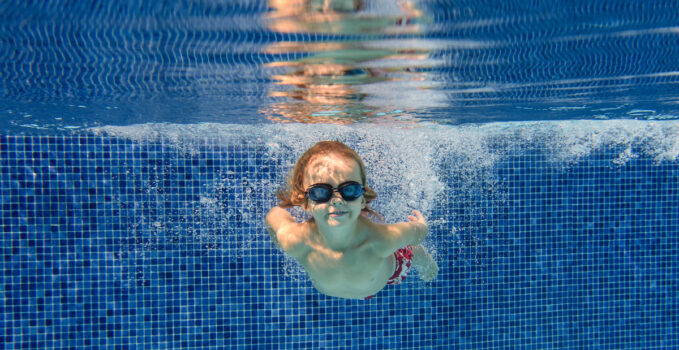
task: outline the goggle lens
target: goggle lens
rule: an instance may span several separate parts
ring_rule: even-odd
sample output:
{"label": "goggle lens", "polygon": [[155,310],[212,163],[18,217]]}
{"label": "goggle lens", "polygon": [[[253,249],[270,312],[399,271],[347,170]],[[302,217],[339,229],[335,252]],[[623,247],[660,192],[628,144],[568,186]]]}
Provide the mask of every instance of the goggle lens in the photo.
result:
{"label": "goggle lens", "polygon": [[317,184],[309,187],[306,193],[306,197],[318,203],[325,203],[331,199],[335,191],[339,192],[343,199],[347,201],[352,201],[358,199],[364,192],[364,187],[360,184],[356,182],[346,182],[335,188],[327,184]]}

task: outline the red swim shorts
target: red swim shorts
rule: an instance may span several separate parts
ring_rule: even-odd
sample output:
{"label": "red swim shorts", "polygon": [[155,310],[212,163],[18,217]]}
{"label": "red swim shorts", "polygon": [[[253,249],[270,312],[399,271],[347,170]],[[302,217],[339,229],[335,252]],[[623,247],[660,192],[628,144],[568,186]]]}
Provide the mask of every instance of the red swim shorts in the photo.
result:
{"label": "red swim shorts", "polygon": [[[412,246],[408,245],[408,246],[401,248],[394,252],[395,261],[396,263],[395,270],[393,274],[386,283],[389,285],[396,285],[401,283],[405,279],[409,272],[411,268],[411,260],[413,256]],[[374,295],[365,298],[366,300],[370,299],[374,297]]]}
{"label": "red swim shorts", "polygon": [[411,260],[413,256],[412,246],[408,245],[408,246],[398,249],[394,254],[396,261],[396,266],[394,274],[390,278],[386,284],[392,285],[396,285],[401,283],[405,279],[411,268]]}

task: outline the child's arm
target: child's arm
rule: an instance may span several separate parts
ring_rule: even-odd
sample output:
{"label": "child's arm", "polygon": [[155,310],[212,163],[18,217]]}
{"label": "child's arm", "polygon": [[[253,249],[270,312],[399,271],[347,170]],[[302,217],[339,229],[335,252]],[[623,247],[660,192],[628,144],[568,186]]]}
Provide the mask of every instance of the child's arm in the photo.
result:
{"label": "child's arm", "polygon": [[275,246],[292,256],[296,258],[300,256],[304,253],[306,245],[303,239],[303,230],[305,229],[302,224],[296,222],[290,213],[277,206],[270,210],[266,217],[266,223],[267,229]]}
{"label": "child's arm", "polygon": [[417,245],[421,243],[429,232],[427,223],[425,219],[419,211],[413,209],[413,215],[408,215],[409,222],[403,222],[387,225],[381,225],[379,229],[381,238],[377,245],[377,248],[381,255],[388,256],[398,249],[408,245]]}

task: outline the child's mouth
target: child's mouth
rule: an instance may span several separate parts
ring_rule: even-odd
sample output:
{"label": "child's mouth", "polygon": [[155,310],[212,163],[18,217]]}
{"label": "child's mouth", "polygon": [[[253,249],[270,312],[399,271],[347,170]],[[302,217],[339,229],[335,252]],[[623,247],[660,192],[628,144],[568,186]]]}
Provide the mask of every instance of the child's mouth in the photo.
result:
{"label": "child's mouth", "polygon": [[331,218],[332,217],[339,217],[344,215],[348,212],[342,211],[335,211],[337,212],[333,212],[329,214]]}

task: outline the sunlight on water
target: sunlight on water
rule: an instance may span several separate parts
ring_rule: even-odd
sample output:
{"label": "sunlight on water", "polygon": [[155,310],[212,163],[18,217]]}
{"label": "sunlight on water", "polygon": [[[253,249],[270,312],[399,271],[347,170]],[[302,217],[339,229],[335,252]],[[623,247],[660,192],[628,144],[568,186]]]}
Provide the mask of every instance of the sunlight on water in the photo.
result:
{"label": "sunlight on water", "polygon": [[[423,34],[423,25],[432,20],[412,1],[368,1],[344,1],[309,3],[279,0],[270,0],[269,5],[272,9],[265,21],[271,31],[279,33],[302,33],[329,34],[328,40],[304,41],[278,41],[266,45],[264,52],[284,58],[275,60],[264,65],[275,82],[268,96],[281,100],[259,110],[270,121],[345,124],[368,119],[388,119],[387,111],[397,108],[413,111],[429,108],[446,106],[446,97],[438,90],[441,86],[428,71],[445,63],[442,59],[429,57],[430,51],[450,46],[443,40],[430,40],[415,37]],[[396,35],[410,35],[402,38]]]}
{"label": "sunlight on water", "polygon": [[243,0],[223,2],[145,2],[138,0],[122,2],[32,2],[9,0],[0,5],[4,20],[0,25],[0,34],[6,39],[0,69],[0,129],[9,134],[66,134],[96,126],[150,123],[206,123],[259,124],[295,122],[345,124],[365,122],[394,123],[423,120],[455,125],[503,121],[591,119],[625,119],[656,120],[677,118],[678,57],[676,4],[669,2],[622,2],[601,7],[596,2],[576,6],[568,1],[545,3],[511,1],[494,6],[484,2],[394,0]]}

